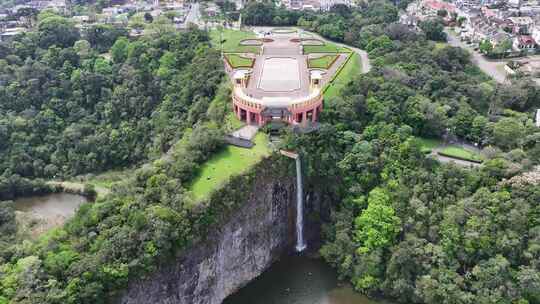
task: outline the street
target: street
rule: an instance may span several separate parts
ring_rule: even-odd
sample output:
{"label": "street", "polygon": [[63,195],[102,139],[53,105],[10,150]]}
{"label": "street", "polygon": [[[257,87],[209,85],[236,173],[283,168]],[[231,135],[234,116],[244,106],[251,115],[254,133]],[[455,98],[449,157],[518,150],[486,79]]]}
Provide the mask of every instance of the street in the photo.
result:
{"label": "street", "polygon": [[191,3],[191,7],[185,19],[185,21],[183,25],[185,28],[190,23],[197,24],[195,25],[200,25],[200,18],[201,20],[200,11],[200,6],[198,2]]}
{"label": "street", "polygon": [[491,60],[487,59],[482,55],[474,50],[464,42],[459,39],[456,34],[446,29],[445,32],[447,35],[448,40],[448,44],[455,47],[460,47],[469,51],[472,57],[471,61],[481,69],[485,73],[491,77],[496,81],[500,83],[506,82],[506,78],[507,74],[503,67],[507,64],[507,60]]}

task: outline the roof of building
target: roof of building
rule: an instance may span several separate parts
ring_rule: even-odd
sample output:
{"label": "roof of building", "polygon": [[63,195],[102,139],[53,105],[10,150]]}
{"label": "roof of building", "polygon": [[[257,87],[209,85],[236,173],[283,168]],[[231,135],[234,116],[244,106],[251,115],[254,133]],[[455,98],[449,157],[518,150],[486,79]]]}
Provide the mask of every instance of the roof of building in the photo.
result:
{"label": "roof of building", "polygon": [[508,20],[515,24],[521,24],[523,25],[528,24],[532,24],[533,22],[532,18],[530,17],[509,17]]}
{"label": "roof of building", "polygon": [[310,74],[311,79],[322,79],[322,72],[318,70],[312,70],[311,69]]}
{"label": "roof of building", "polygon": [[443,9],[449,12],[454,12],[456,8],[454,4],[449,3],[441,1],[435,0],[425,0],[423,3],[424,7],[428,7],[434,10],[443,10]]}
{"label": "roof of building", "polygon": [[233,79],[244,79],[248,73],[246,70],[236,70],[233,75]]}
{"label": "roof of building", "polygon": [[532,45],[536,44],[536,43],[532,36],[526,35],[522,35],[517,37],[520,44],[527,45]]}

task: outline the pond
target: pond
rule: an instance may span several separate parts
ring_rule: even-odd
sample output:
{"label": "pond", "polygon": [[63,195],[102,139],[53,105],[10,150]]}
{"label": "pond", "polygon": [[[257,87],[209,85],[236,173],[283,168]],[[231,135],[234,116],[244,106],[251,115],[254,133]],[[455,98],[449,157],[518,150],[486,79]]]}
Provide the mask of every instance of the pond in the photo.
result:
{"label": "pond", "polygon": [[15,210],[27,213],[31,213],[35,218],[45,219],[57,217],[61,217],[68,218],[74,215],[75,212],[81,204],[85,203],[88,201],[86,197],[80,195],[65,193],[55,193],[43,195],[24,197],[15,200],[14,203]]}
{"label": "pond", "polygon": [[311,258],[301,255],[291,255],[282,258],[259,277],[237,292],[226,299],[222,304],[391,304],[391,302],[371,299],[353,291],[349,284],[342,283],[337,278],[336,271],[320,259]]}

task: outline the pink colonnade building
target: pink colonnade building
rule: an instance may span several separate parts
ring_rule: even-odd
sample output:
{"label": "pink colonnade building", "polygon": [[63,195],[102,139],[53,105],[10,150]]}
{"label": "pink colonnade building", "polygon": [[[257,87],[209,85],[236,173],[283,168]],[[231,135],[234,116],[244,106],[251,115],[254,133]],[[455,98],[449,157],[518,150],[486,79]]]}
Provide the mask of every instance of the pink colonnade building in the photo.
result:
{"label": "pink colonnade building", "polygon": [[227,69],[232,77],[233,83],[232,98],[233,108],[237,118],[249,124],[262,126],[269,122],[283,122],[293,125],[303,125],[316,122],[323,107],[323,93],[321,84],[325,73],[320,70],[308,70],[308,56],[303,54],[301,44],[298,39],[291,39],[290,35],[282,35],[274,34],[270,39],[266,39],[261,48],[261,54],[251,55],[255,60],[252,68],[233,69],[226,63]]}

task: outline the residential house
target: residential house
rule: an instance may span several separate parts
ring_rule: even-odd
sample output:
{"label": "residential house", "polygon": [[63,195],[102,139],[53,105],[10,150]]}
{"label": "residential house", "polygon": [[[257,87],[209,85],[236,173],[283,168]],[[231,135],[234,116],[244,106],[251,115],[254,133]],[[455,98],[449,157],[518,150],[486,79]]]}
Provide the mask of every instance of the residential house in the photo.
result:
{"label": "residential house", "polygon": [[320,0],[319,3],[320,9],[324,11],[328,11],[329,10],[335,5],[340,4],[348,6],[353,6],[353,2],[350,0]]}
{"label": "residential house", "polygon": [[514,50],[519,51],[531,51],[535,50],[537,45],[535,40],[529,35],[518,35],[518,36],[514,38],[513,45]]}
{"label": "residential house", "polygon": [[454,4],[447,2],[436,0],[424,0],[421,4],[420,9],[423,15],[428,16],[437,16],[438,11],[443,10],[447,10],[448,14],[449,15],[456,12],[456,8]]}
{"label": "residential house", "polygon": [[506,19],[509,21],[509,25],[511,28],[513,33],[516,34],[526,35],[531,34],[533,28],[535,24],[532,18],[530,17],[510,17]]}
{"label": "residential house", "polygon": [[1,32],[0,33],[0,41],[7,41],[18,35],[27,31],[27,29],[22,27],[17,27],[13,28],[6,28]]}

